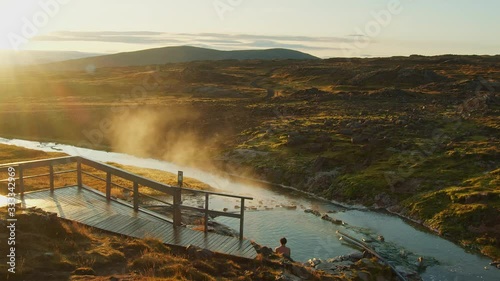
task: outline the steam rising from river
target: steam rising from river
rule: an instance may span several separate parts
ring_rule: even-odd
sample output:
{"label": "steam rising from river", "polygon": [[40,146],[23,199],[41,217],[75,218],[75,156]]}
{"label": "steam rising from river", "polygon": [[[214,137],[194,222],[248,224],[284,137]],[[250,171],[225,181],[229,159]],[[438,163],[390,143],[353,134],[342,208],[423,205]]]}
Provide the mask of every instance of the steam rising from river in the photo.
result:
{"label": "steam rising from river", "polygon": [[206,165],[210,162],[210,152],[217,144],[218,138],[210,136],[209,132],[203,132],[203,120],[199,120],[200,115],[196,111],[189,108],[179,108],[174,110],[166,109],[139,109],[121,113],[113,117],[113,121],[112,129],[110,133],[110,140],[113,150],[140,156],[159,158],[180,164],[193,166]]}

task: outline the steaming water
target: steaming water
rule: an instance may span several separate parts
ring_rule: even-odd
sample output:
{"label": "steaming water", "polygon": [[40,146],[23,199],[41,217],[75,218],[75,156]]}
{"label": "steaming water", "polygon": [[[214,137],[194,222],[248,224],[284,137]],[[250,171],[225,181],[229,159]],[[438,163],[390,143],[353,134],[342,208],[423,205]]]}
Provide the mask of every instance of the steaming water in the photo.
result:
{"label": "steaming water", "polygon": [[[93,150],[66,145],[0,138],[0,143],[13,145],[50,152],[59,151],[72,155],[77,155],[98,161],[112,162],[146,168],[152,168],[175,173],[179,170],[183,170],[185,176],[200,180],[224,192],[254,197],[253,201],[248,201],[247,206],[253,206],[256,210],[245,211],[245,236],[261,244],[273,247],[277,246],[279,237],[287,236],[294,260],[305,261],[313,257],[325,259],[354,252],[356,249],[338,239],[335,233],[338,230],[347,232],[358,238],[374,239],[378,234],[385,237],[385,243],[371,243],[377,250],[397,265],[412,267],[418,256],[422,256],[431,263],[421,275],[424,280],[500,280],[500,271],[488,265],[490,260],[481,256],[469,253],[452,243],[417,227],[411,225],[399,218],[391,215],[355,208],[347,208],[291,190],[258,184],[245,184],[196,169],[153,159],[146,159],[124,154]],[[210,202],[212,209],[227,208],[231,211],[239,211],[234,207],[240,203],[234,199],[224,199],[212,196]],[[304,212],[306,208],[316,209],[323,213],[330,211],[330,216],[343,221],[348,225],[336,225]],[[239,230],[239,220],[221,217],[216,220]],[[185,198],[186,203],[197,204],[197,198]],[[297,206],[296,210],[289,210],[284,206]]]}

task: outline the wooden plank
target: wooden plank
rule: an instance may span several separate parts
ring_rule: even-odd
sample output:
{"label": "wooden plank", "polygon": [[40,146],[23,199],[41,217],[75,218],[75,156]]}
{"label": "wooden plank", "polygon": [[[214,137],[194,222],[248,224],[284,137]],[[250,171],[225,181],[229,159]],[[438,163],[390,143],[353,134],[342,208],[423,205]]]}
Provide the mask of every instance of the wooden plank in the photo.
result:
{"label": "wooden plank", "polygon": [[229,241],[228,241],[226,245],[223,246],[223,248],[224,252],[229,253],[231,253],[235,248],[239,248],[239,246],[240,242],[238,238],[234,237]]}
{"label": "wooden plank", "polygon": [[170,227],[166,230],[169,232],[165,232],[162,236],[165,241],[169,241],[172,243],[170,244],[175,244],[175,240],[178,232],[179,231],[172,226],[170,229]]}
{"label": "wooden plank", "polygon": [[71,219],[94,227],[101,222],[107,218],[109,216],[103,216],[99,214],[94,214],[94,215],[81,220],[73,218],[68,217],[68,219]]}
{"label": "wooden plank", "polygon": [[169,237],[173,235],[173,226],[168,224],[163,224],[153,231],[153,235],[156,235],[162,237]]}
{"label": "wooden plank", "polygon": [[168,236],[169,241],[171,241],[171,244],[178,245],[180,245],[180,238],[182,235],[183,228],[182,230],[182,228],[174,227],[173,230],[172,234],[169,238]]}
{"label": "wooden plank", "polygon": [[[222,247],[222,243],[225,239],[225,236],[219,235],[210,235],[212,236],[207,236],[209,237],[208,242],[208,248],[213,249],[217,249],[219,252]],[[211,234],[213,234],[212,232]]]}
{"label": "wooden plank", "polygon": [[248,241],[242,241],[241,247],[236,251],[240,254],[238,255],[243,255],[244,252],[248,250],[248,243],[245,243]]}
{"label": "wooden plank", "polygon": [[179,235],[173,238],[176,238],[176,244],[178,244],[185,247],[189,245],[190,244],[189,242],[193,239],[195,235],[191,232],[192,233],[187,233],[183,230],[185,229],[179,229],[177,230],[180,235]]}
{"label": "wooden plank", "polygon": [[157,233],[162,233],[166,235],[171,235],[173,234],[174,226],[168,223],[165,223],[161,222],[163,223],[159,225],[158,229],[159,230],[154,232]]}
{"label": "wooden plank", "polygon": [[241,241],[237,239],[235,239],[233,243],[233,246],[228,249],[227,252],[231,254],[232,253],[237,252],[240,248],[241,250],[242,241]]}
{"label": "wooden plank", "polygon": [[182,238],[182,245],[187,246],[192,245],[190,244],[194,245],[199,246],[194,242],[200,238],[200,235],[197,233],[190,233],[190,235],[183,235]]}
{"label": "wooden plank", "polygon": [[[148,223],[155,224],[156,226],[157,223],[145,220],[138,219],[134,220],[132,224],[128,225],[128,227],[119,232],[125,235],[137,237],[145,237],[145,234],[143,229]],[[142,235],[138,236],[139,234],[137,233],[143,233]]]}
{"label": "wooden plank", "polygon": [[207,237],[203,234],[205,233],[200,233],[203,235],[196,235],[194,240],[189,243],[192,244],[202,248],[206,248],[207,241]]}
{"label": "wooden plank", "polygon": [[99,214],[99,211],[94,209],[88,209],[76,210],[76,209],[72,212],[66,212],[66,215],[74,220],[82,221],[85,222]]}
{"label": "wooden plank", "polygon": [[157,223],[155,223],[147,221],[147,224],[142,228],[144,231],[144,235],[141,237],[145,238],[148,237],[159,238],[158,236],[154,235],[154,231],[159,228]]}
{"label": "wooden plank", "polygon": [[112,200],[107,202],[105,195],[72,186],[64,188],[55,189],[51,196],[50,190],[30,193],[25,196],[26,204],[30,205],[30,200],[37,205],[58,213],[62,217],[98,228],[117,233],[141,238],[148,237],[156,237],[168,244],[176,244],[180,246],[186,246],[191,244],[217,252],[229,254],[235,254],[243,257],[254,258],[256,253],[249,241],[245,240],[240,242],[237,238],[210,233],[205,233],[181,227],[174,229],[173,224],[157,216],[152,211],[144,212],[134,212],[132,207]]}
{"label": "wooden plank", "polygon": [[135,219],[128,216],[123,216],[125,215],[118,214],[116,218],[116,221],[113,221],[112,224],[111,224],[107,226],[109,230],[118,233],[123,234],[129,226],[135,223]]}
{"label": "wooden plank", "polygon": [[223,242],[220,246],[221,252],[225,253],[226,252],[228,251],[232,244],[232,240],[233,242],[235,238],[233,237],[229,237],[229,235],[225,241],[223,241]]}
{"label": "wooden plank", "polygon": [[229,254],[239,249],[240,245],[240,241],[237,239],[232,239],[232,240],[228,242],[227,246],[224,247],[224,251]]}
{"label": "wooden plank", "polygon": [[135,224],[136,224],[136,222],[139,219],[126,216],[120,215],[124,220],[126,222],[119,224],[121,225],[116,225],[113,229],[113,231],[119,233],[123,233],[129,228]]}
{"label": "wooden plank", "polygon": [[122,233],[118,230],[121,228],[125,225],[131,222],[129,218],[125,216],[119,215],[121,214],[115,214],[117,215],[113,215],[111,220],[100,220],[102,221],[98,223],[94,226],[101,228],[121,234]]}
{"label": "wooden plank", "polygon": [[209,237],[206,233],[199,231],[195,231],[197,232],[193,234],[196,235],[196,239],[192,242],[190,242],[194,245],[196,245],[203,248],[208,248]]}

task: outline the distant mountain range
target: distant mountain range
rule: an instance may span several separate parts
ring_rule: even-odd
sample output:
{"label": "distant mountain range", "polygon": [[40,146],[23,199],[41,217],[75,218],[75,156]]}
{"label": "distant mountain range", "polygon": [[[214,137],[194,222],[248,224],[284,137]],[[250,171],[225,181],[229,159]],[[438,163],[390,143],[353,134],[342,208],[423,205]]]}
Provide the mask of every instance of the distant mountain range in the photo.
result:
{"label": "distant mountain range", "polygon": [[[42,63],[46,63],[44,66],[51,69],[68,70],[81,70],[106,67],[115,67],[136,66],[184,62],[197,61],[224,60],[283,60],[287,59],[300,60],[317,60],[319,58],[306,53],[288,49],[245,50],[225,51],[188,46],[180,46],[176,47],[167,47],[120,53],[115,54],[94,56],[82,53],[73,52],[72,54],[61,54],[58,60],[56,54],[52,54],[52,62],[47,63],[50,58],[41,54],[39,59],[33,60],[33,64]],[[68,60],[69,55],[73,56]],[[25,65],[26,63],[17,63]]]}
{"label": "distant mountain range", "polygon": [[73,51],[22,51],[4,50],[0,50],[0,66],[12,66],[27,65],[42,64],[61,61],[84,58],[87,57],[92,57],[102,55],[97,53],[85,53]]}

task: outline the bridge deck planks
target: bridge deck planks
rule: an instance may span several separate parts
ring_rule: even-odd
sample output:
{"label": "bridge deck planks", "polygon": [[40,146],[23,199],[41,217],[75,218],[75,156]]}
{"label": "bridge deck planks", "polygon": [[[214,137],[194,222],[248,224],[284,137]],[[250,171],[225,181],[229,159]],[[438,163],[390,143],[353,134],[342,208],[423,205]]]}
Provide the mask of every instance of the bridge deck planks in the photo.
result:
{"label": "bridge deck planks", "polygon": [[140,238],[155,237],[167,244],[183,246],[194,245],[213,251],[252,259],[256,257],[256,253],[249,240],[240,241],[235,237],[228,237],[213,233],[206,233],[182,227],[174,228],[172,223],[163,219],[140,210],[136,213],[131,207],[114,200],[107,201],[105,197],[89,189],[72,186],[68,187],[55,189],[53,193],[47,190],[25,193],[24,198],[21,198],[22,205],[26,207],[37,207],[49,212],[55,212],[62,218],[74,221],[115,233]]}

